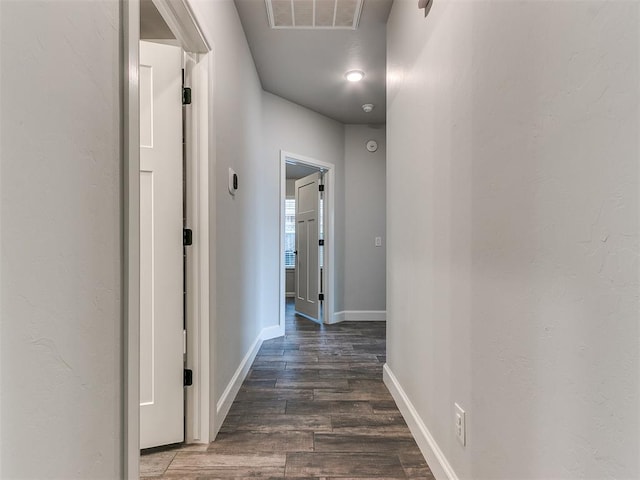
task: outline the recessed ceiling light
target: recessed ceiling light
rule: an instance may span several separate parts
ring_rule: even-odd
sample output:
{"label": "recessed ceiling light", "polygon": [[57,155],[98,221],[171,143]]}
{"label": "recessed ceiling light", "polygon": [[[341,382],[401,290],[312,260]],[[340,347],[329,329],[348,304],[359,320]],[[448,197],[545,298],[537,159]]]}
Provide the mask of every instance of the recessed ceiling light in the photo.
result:
{"label": "recessed ceiling light", "polygon": [[347,72],[346,72],[345,76],[348,81],[353,82],[357,82],[363,79],[364,77],[364,72],[363,72],[359,70],[352,70]]}

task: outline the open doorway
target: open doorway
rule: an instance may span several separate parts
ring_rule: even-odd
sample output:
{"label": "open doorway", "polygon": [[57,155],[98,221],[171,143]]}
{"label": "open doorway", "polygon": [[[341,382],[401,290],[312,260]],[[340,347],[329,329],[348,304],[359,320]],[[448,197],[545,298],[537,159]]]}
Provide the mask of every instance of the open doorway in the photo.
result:
{"label": "open doorway", "polygon": [[318,323],[323,323],[323,297],[324,293],[323,262],[324,238],[324,188],[324,178],[325,170],[314,166],[294,162],[290,159],[286,164],[285,231],[284,232],[287,309],[292,309],[298,314]]}
{"label": "open doorway", "polygon": [[[124,13],[126,77],[125,98],[125,186],[126,238],[125,248],[126,308],[126,445],[126,479],[138,479],[140,447],[160,445],[176,441],[208,443],[214,416],[210,405],[211,387],[209,344],[209,211],[210,113],[212,109],[211,81],[213,66],[211,51],[185,0],[131,0]],[[166,415],[151,423],[158,432],[152,432],[156,440],[144,440],[142,408],[153,406],[165,393],[154,373],[165,371],[165,340],[155,338],[160,318],[148,310],[160,311],[152,297],[165,296],[166,283],[159,287],[152,265],[165,267],[167,256],[160,252],[159,258],[153,251],[163,249],[152,240],[161,234],[155,228],[160,221],[156,213],[176,210],[171,229],[172,240],[171,251],[177,251],[174,269],[179,278],[171,288],[176,305],[171,334],[177,353],[170,367],[172,389],[178,392],[170,421]],[[158,163],[145,156],[169,134],[162,131],[153,113],[160,100],[154,97],[153,85],[160,79],[165,49],[172,57],[172,79],[165,88],[159,85],[178,107],[178,118],[170,128],[177,138],[177,152],[170,151],[171,170],[165,177],[177,178],[171,205],[154,205],[155,200],[168,197],[162,192],[154,192],[159,187],[160,173],[154,170]],[[147,48],[160,52],[158,61],[149,59]],[[161,439],[170,427],[175,433]]]}
{"label": "open doorway", "polygon": [[334,308],[333,287],[334,283],[333,268],[334,182],[335,169],[333,164],[287,152],[281,152],[281,249],[280,326],[284,334],[285,311],[293,310],[299,315],[320,323],[330,323]]}
{"label": "open doorway", "polygon": [[[176,23],[179,19],[178,3],[168,3],[156,0],[142,0],[140,4],[140,63],[139,86],[140,108],[140,407],[140,447],[146,448],[184,442],[208,441],[207,415],[201,407],[202,394],[207,389],[206,362],[200,362],[204,353],[199,340],[208,315],[202,316],[202,305],[209,297],[201,295],[201,282],[209,279],[203,272],[207,267],[200,260],[206,257],[208,244],[206,223],[207,199],[200,196],[208,184],[202,182],[207,148],[198,141],[206,122],[200,110],[207,110],[206,97],[208,86],[204,80],[206,62],[197,51],[206,47],[185,39]],[[194,230],[201,241],[193,241]]]}

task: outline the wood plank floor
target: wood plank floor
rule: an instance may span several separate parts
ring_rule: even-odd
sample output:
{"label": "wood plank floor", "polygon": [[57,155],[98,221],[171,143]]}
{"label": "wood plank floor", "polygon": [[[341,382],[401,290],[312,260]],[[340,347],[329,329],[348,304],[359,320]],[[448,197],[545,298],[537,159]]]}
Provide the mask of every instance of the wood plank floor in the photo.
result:
{"label": "wood plank floor", "polygon": [[292,304],[287,302],[286,336],[264,342],[215,442],[208,445],[190,445],[141,456],[141,478],[150,479],[281,478],[337,478],[433,479],[431,472],[387,389],[382,382],[382,367],[385,361],[385,322],[346,322],[329,326],[319,325],[295,315]]}

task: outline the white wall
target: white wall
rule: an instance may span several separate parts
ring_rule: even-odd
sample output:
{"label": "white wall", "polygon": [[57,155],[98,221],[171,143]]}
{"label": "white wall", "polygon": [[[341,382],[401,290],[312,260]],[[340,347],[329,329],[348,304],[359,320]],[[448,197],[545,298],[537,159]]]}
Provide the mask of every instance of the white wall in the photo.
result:
{"label": "white wall", "polygon": [[295,296],[295,268],[287,268],[285,274],[285,295],[291,297]]}
{"label": "white wall", "polygon": [[[384,126],[348,125],[345,128],[345,175],[346,179],[345,198],[345,261],[344,272],[345,300],[344,311],[377,311],[384,312],[386,308],[386,142]],[[378,141],[378,150],[370,153],[365,146],[368,140]],[[376,247],[374,239],[382,236],[382,247]]]}
{"label": "white wall", "polygon": [[[267,174],[267,165],[263,162],[262,111],[262,90],[235,6],[231,0],[220,1],[190,0],[195,16],[213,47],[215,70],[213,82],[215,119],[213,127],[216,140],[215,165],[210,171],[215,198],[212,198],[214,215],[210,236],[213,241],[212,273],[216,274],[211,283],[215,319],[211,329],[215,339],[212,354],[215,358],[214,386],[216,403],[228,385],[237,369],[264,327],[277,317],[277,295],[273,302],[276,308],[265,303],[263,290],[271,285],[265,282],[270,267],[265,258],[262,240],[265,228],[274,228],[263,221],[272,208],[262,200],[271,188],[263,179]],[[229,166],[238,173],[240,187],[233,198],[227,188]]]}
{"label": "white wall", "polygon": [[286,179],[286,188],[285,186],[286,193],[285,193],[287,198],[295,198],[295,179]]}
{"label": "white wall", "polygon": [[[639,478],[638,399],[638,280],[639,4],[635,2],[435,2],[427,19],[411,0],[395,1],[388,24],[388,350],[388,365],[458,477],[478,479],[605,478]],[[453,437],[453,402],[459,402],[468,412],[468,443],[465,449]]]}
{"label": "white wall", "polygon": [[24,478],[111,479],[122,476],[122,384],[121,239],[120,62],[119,2],[57,2],[33,0],[26,2],[0,2],[0,95],[1,247],[1,318],[0,375],[1,411],[0,454],[2,458],[0,477],[4,479]]}
{"label": "white wall", "polygon": [[336,169],[335,214],[335,228],[336,280],[335,285],[336,311],[342,310],[344,303],[344,236],[337,233],[344,231],[345,168],[344,163],[344,129],[342,124],[270,93],[263,92],[263,107],[264,145],[262,157],[265,167],[265,172],[262,180],[268,188],[262,201],[269,207],[269,213],[264,219],[265,230],[261,239],[264,247],[263,257],[268,267],[264,281],[264,306],[277,315],[270,320],[272,325],[279,323],[277,314],[279,307],[279,262],[280,188],[280,150],[335,164]]}

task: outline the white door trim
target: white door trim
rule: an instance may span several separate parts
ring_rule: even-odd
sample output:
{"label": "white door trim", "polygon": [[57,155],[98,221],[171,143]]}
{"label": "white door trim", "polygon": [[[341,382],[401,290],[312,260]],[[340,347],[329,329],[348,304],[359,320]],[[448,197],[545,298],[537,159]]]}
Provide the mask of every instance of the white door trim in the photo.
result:
{"label": "white door trim", "polygon": [[123,478],[130,480],[137,480],[139,476],[139,446],[140,442],[139,423],[139,375],[140,341],[139,333],[140,323],[139,313],[140,303],[140,179],[139,168],[140,162],[139,129],[139,77],[140,5],[139,0],[123,0],[122,6],[123,64],[122,92],[123,98],[123,260],[123,374],[124,378],[123,399],[123,427],[124,431]]}
{"label": "white door trim", "polygon": [[324,182],[326,186],[324,208],[325,245],[324,250],[324,270],[325,286],[324,291],[326,300],[324,306],[323,319],[325,323],[334,316],[335,306],[334,286],[335,282],[335,227],[335,216],[334,212],[335,204],[335,164],[280,150],[280,157],[280,277],[279,297],[280,301],[280,315],[279,322],[280,336],[285,334],[285,314],[286,274],[284,252],[284,245],[286,182],[286,164],[288,160],[325,170]]}
{"label": "white door trim", "polygon": [[212,50],[209,43],[204,36],[200,27],[192,11],[187,3],[183,0],[151,0],[184,50],[194,53],[207,53]]}
{"label": "white door trim", "polygon": [[[123,427],[124,431],[123,460],[123,477],[132,480],[139,478],[139,301],[140,296],[139,245],[140,240],[139,163],[139,82],[140,0],[122,0],[121,20],[123,47],[122,85],[123,117],[122,123],[123,173],[123,346]],[[199,326],[198,337],[190,335],[190,342],[197,343],[199,373],[194,379],[202,382],[198,391],[199,406],[193,413],[200,418],[187,418],[187,425],[200,425],[199,433],[193,428],[191,441],[209,442],[215,420],[215,408],[211,407],[210,398],[215,398],[213,390],[215,369],[210,351],[215,339],[215,319],[209,303],[216,300],[210,295],[215,285],[214,253],[209,244],[209,216],[204,212],[214,212],[212,184],[208,176],[204,176],[195,187],[199,213],[194,226],[194,243],[199,242],[201,267],[198,274],[198,300],[187,298],[194,314],[192,321]],[[194,91],[198,125],[189,139],[198,170],[215,165],[215,137],[213,133],[213,82],[214,62],[210,44],[204,37],[186,0],[161,1],[154,0],[167,24],[176,29],[175,33],[184,51],[198,53],[198,64],[205,62],[194,81],[206,87],[207,95],[200,95]],[[194,301],[199,305],[193,310]]]}
{"label": "white door trim", "polygon": [[212,331],[210,323],[211,304],[210,287],[211,246],[209,231],[210,226],[209,179],[210,171],[209,158],[213,158],[214,149],[210,148],[212,137],[209,132],[212,86],[208,81],[212,76],[213,60],[211,54],[189,54],[194,63],[186,63],[185,76],[191,80],[192,94],[191,116],[187,118],[187,227],[193,229],[193,244],[187,250],[187,296],[186,301],[187,319],[187,368],[193,369],[193,385],[185,391],[186,406],[185,413],[186,430],[185,443],[209,443],[211,439],[211,419],[215,409],[210,405],[211,391],[211,374],[210,335]]}

